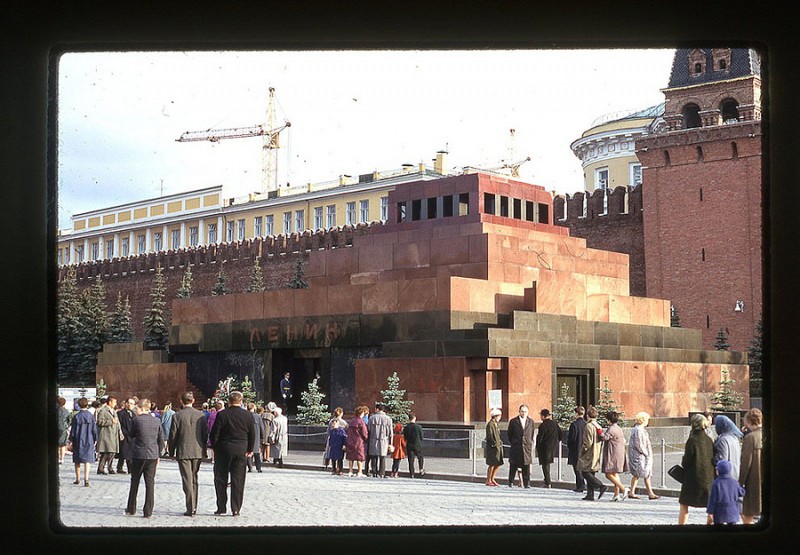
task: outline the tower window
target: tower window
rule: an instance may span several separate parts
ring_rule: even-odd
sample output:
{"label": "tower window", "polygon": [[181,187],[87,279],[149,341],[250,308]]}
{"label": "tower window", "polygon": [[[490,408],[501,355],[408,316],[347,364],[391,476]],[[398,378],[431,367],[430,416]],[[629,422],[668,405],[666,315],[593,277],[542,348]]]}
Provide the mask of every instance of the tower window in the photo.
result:
{"label": "tower window", "polygon": [[720,70],[724,70],[728,67],[727,66],[726,60],[722,59],[720,60],[719,61],[719,68]]}
{"label": "tower window", "polygon": [[731,142],[732,152],[732,159],[734,160],[738,160],[739,155],[738,154],[738,147],[736,143],[737,142]]}
{"label": "tower window", "polygon": [[701,250],[701,260],[704,261],[706,260],[705,250],[703,247]]}
{"label": "tower window", "polygon": [[723,123],[727,124],[732,123],[736,123],[739,121],[738,102],[733,99],[726,99],[721,103],[720,110]]}
{"label": "tower window", "polygon": [[692,103],[684,106],[682,110],[682,127],[685,129],[701,127],[701,120],[699,114],[700,109],[698,105]]}
{"label": "tower window", "polygon": [[671,161],[669,153],[667,150],[665,150],[663,151],[664,155],[664,161],[665,167],[670,167],[671,165]]}
{"label": "tower window", "polygon": [[703,189],[701,188],[699,190],[699,194],[700,200],[702,203],[703,199]]}
{"label": "tower window", "polygon": [[702,64],[698,62],[694,64],[694,72],[697,73],[701,73],[702,71]]}
{"label": "tower window", "polygon": [[697,161],[699,162],[703,162],[704,158],[704,156],[703,151],[701,146],[697,146]]}

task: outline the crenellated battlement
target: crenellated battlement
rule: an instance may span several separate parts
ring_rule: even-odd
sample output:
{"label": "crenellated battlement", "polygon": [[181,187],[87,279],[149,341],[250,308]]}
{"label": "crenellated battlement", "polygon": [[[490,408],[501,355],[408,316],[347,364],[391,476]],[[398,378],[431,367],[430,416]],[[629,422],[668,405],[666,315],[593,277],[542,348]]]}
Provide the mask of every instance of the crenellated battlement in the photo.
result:
{"label": "crenellated battlement", "polygon": [[[592,192],[578,192],[571,195],[556,195],[553,200],[554,219],[556,225],[568,226],[572,223],[579,220],[583,223],[599,218],[614,220],[631,216],[641,218],[642,202],[642,186],[631,188],[620,186],[610,190],[598,189]],[[604,196],[608,198],[604,203]]]}
{"label": "crenellated battlement", "polygon": [[[346,226],[314,231],[307,230],[302,233],[262,237],[233,242],[198,246],[123,257],[115,257],[109,260],[85,262],[75,265],[78,283],[93,279],[97,276],[110,277],[153,273],[158,266],[164,269],[183,268],[190,266],[213,265],[218,264],[251,266],[254,259],[258,257],[265,261],[271,258],[317,250],[342,248],[353,245],[353,238],[383,227],[383,222],[363,223],[354,226]],[[59,270],[59,282],[65,277],[68,266],[61,266]]]}

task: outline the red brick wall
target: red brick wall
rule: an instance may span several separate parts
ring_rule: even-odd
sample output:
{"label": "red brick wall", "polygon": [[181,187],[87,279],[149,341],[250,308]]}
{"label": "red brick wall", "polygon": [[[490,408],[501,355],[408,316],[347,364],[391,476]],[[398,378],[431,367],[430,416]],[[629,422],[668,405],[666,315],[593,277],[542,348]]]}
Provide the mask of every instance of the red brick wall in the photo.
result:
{"label": "red brick wall", "polygon": [[[745,122],[737,124],[692,129],[651,136],[637,141],[637,153],[643,164],[643,220],[648,296],[671,300],[677,309],[683,326],[703,330],[703,347],[711,348],[720,327],[728,331],[731,349],[746,350],[752,339],[762,306],[761,129],[760,122]],[[745,312],[734,312],[736,300],[745,301]],[[702,162],[698,158],[698,147],[702,148]],[[664,151],[669,152],[669,166],[666,161]],[[733,142],[737,148],[737,156],[733,154]]]}

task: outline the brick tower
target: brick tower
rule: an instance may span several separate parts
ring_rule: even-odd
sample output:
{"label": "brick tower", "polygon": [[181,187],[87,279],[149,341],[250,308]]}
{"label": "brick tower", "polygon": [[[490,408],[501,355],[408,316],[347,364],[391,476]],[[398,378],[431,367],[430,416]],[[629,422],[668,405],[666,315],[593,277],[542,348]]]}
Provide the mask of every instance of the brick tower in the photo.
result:
{"label": "brick tower", "polygon": [[655,133],[636,141],[636,152],[643,165],[643,218],[647,296],[672,300],[684,326],[703,330],[703,346],[710,349],[720,328],[727,330],[731,348],[744,351],[749,345],[762,310],[762,219],[761,214],[762,154],[760,61],[757,52],[752,49],[709,48],[705,49],[677,49],[668,86],[663,90],[666,102],[664,121]]}

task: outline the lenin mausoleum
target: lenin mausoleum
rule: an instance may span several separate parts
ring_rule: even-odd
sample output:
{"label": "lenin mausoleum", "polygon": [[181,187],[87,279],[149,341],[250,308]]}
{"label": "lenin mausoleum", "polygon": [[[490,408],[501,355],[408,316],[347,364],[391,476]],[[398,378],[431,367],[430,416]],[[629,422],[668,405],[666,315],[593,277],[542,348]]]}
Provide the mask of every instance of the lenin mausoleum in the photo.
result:
{"label": "lenin mausoleum", "polygon": [[310,250],[306,275],[308,287],[173,300],[169,343],[173,361],[147,366],[116,350],[130,347],[107,344],[97,369],[111,390],[122,392],[131,388],[122,381],[138,379],[130,364],[177,377],[184,373],[192,383],[214,383],[227,375],[222,360],[256,361],[261,373],[253,381],[265,400],[277,398],[277,381],[290,369],[303,386],[317,374],[326,386],[328,406],[342,406],[345,410],[380,399],[388,377],[396,372],[420,420],[464,423],[486,420],[491,405],[501,404],[506,415],[523,402],[537,409],[552,406],[565,382],[579,404],[594,404],[606,379],[617,403],[630,415],[642,410],[659,417],[686,416],[688,412],[708,409],[725,368],[748,404],[748,368],[744,352],[702,350],[700,330],[670,327],[670,300],[630,296],[628,255],[588,248],[585,239],[571,237],[567,227],[553,225],[552,197],[543,187],[485,173],[473,173],[402,184],[389,194],[389,220],[353,237],[351,245]]}

